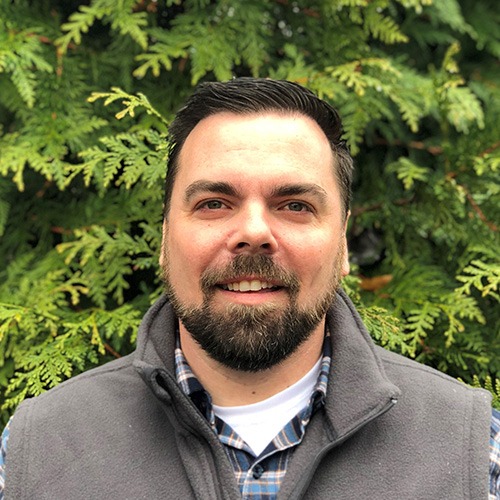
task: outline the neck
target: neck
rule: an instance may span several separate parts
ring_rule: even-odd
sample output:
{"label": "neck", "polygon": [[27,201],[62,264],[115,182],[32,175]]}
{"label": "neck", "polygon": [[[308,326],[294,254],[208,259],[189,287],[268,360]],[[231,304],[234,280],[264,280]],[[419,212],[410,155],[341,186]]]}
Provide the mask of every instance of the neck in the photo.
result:
{"label": "neck", "polygon": [[232,369],[223,365],[209,357],[184,327],[181,322],[179,326],[181,344],[183,353],[193,372],[205,389],[210,393],[213,403],[220,406],[239,406],[251,404],[264,400],[286,389],[302,378],[314,365],[321,355],[324,338],[324,332],[325,324],[323,320],[304,343],[290,356],[280,363],[268,369],[258,372],[246,372]]}

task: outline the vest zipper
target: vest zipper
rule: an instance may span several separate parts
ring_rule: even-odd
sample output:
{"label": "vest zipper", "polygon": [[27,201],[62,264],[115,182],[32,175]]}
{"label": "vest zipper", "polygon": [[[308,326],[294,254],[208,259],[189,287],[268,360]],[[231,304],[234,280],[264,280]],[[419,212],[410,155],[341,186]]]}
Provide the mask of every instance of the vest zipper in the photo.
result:
{"label": "vest zipper", "polygon": [[[170,420],[173,427],[181,427],[189,431],[194,439],[205,441],[207,444],[205,456],[210,463],[208,465],[212,472],[212,482],[215,492],[215,499],[224,499],[228,498],[222,485],[223,483],[219,469],[216,465],[215,451],[214,447],[219,446],[225,457],[225,452],[218,438],[214,433],[209,423],[195,407],[189,398],[182,392],[173,376],[165,370],[157,370],[154,375],[150,378],[152,385],[156,375],[160,375],[166,385],[158,383],[160,387],[169,394],[169,398],[178,399],[175,404],[167,403],[174,415],[175,422]],[[163,400],[162,395],[155,391],[154,392],[157,398]],[[215,439],[213,445],[210,441],[209,436]],[[180,402],[184,400],[184,404]]]}

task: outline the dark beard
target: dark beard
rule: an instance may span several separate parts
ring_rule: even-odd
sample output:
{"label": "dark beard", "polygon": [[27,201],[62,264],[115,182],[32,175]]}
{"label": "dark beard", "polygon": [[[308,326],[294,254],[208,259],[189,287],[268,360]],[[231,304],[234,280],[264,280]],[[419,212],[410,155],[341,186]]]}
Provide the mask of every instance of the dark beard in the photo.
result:
{"label": "dark beard", "polygon": [[[181,303],[169,283],[166,275],[167,294],[176,314],[193,338],[210,357],[227,367],[245,372],[256,372],[268,369],[284,360],[297,350],[300,345],[308,339],[325,315],[334,298],[339,281],[339,273],[336,269],[331,285],[325,294],[313,306],[301,310],[296,302],[300,287],[298,278],[274,263],[271,257],[264,255],[238,255],[226,268],[218,270],[208,270],[201,276],[201,287],[204,294],[203,304],[199,307],[190,307]],[[290,296],[289,304],[285,308],[272,304],[253,306],[229,304],[222,310],[214,310],[211,303],[217,283],[247,275],[264,276],[267,281],[279,281]]]}

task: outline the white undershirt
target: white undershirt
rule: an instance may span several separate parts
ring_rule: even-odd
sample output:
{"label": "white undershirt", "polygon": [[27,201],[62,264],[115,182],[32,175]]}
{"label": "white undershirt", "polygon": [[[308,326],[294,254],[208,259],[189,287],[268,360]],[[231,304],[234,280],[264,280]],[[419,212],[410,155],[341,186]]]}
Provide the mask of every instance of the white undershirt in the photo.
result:
{"label": "white undershirt", "polygon": [[315,386],[321,370],[321,356],[311,370],[303,377],[290,387],[267,399],[254,404],[239,406],[223,406],[213,405],[214,413],[231,427],[250,447],[257,457],[291,419],[307,406]]}

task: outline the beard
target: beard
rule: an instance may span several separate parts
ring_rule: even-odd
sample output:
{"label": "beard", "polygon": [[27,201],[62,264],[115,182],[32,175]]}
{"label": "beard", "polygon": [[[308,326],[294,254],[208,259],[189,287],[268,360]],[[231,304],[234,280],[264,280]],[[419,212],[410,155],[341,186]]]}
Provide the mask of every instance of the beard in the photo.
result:
{"label": "beard", "polygon": [[[163,276],[166,286],[166,293],[177,316],[192,337],[210,357],[225,366],[236,370],[248,372],[259,372],[270,368],[285,360],[299,348],[312,334],[324,317],[333,300],[341,279],[340,266],[343,249],[341,249],[332,269],[329,285],[322,295],[309,307],[300,307],[297,300],[300,289],[300,283],[298,277],[275,263],[272,258],[266,255],[237,255],[225,268],[215,269],[208,269],[202,274],[200,283],[203,294],[202,306],[191,306],[182,303],[171,284],[169,278],[167,254]],[[263,280],[280,283],[289,296],[288,305],[279,305],[271,303],[258,305],[227,304],[221,308],[214,308],[213,299],[219,283],[249,275],[261,276]]]}

